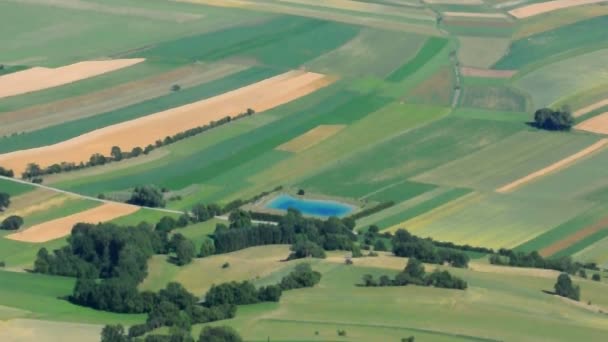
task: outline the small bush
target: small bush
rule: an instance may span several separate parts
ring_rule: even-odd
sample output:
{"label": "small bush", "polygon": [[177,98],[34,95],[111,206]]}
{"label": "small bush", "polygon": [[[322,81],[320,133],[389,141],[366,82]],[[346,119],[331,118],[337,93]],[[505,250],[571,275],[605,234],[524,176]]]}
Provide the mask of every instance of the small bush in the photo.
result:
{"label": "small bush", "polygon": [[345,330],[338,330],[337,332],[338,336],[342,336],[343,337],[347,336],[347,334]]}
{"label": "small bush", "polygon": [[226,262],[222,265],[222,269],[225,269],[230,267],[230,263]]}
{"label": "small bush", "polygon": [[301,196],[305,195],[305,190],[301,189],[299,189],[297,193],[300,197]]}
{"label": "small bush", "polygon": [[600,281],[601,279],[601,278],[600,274],[596,273],[597,274],[593,274],[592,279],[592,280],[596,281]]}
{"label": "small bush", "polygon": [[181,90],[181,86],[179,84],[175,84],[171,86],[171,91],[176,92]]}

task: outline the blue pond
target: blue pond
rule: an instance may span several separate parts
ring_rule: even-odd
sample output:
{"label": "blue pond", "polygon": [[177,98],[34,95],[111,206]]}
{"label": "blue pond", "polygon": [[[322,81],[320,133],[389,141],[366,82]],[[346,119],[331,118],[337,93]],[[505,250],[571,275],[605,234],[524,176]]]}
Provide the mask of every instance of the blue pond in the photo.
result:
{"label": "blue pond", "polygon": [[340,217],[352,212],[355,208],[353,206],[334,201],[324,200],[316,200],[295,198],[289,195],[279,195],[269,202],[266,206],[266,208],[281,210],[286,210],[290,208],[299,210],[302,214],[323,217],[335,216]]}

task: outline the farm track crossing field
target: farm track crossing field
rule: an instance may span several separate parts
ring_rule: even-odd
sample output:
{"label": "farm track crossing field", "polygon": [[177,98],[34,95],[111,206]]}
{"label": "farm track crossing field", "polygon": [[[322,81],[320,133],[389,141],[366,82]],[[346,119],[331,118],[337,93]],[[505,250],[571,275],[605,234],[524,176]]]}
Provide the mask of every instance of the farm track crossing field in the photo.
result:
{"label": "farm track crossing field", "polygon": [[95,223],[109,221],[118,217],[127,215],[137,211],[139,207],[125,204],[111,203],[107,203],[98,207],[85,211],[46,222],[6,236],[6,238],[18,241],[29,242],[44,242],[63,237],[69,234],[75,224],[80,222]]}
{"label": "farm track crossing field", "polygon": [[177,84],[182,89],[190,88],[203,83],[211,82],[246,69],[246,66],[230,64],[211,64],[202,66],[187,66],[140,80],[130,82],[91,93],[26,108],[11,112],[0,114],[0,136],[35,130],[116,110],[148,100],[170,94],[172,86]]}
{"label": "farm track crossing field", "polygon": [[136,58],[134,59],[122,59],[103,61],[89,61],[81,62],[58,68],[47,68],[37,67],[13,73],[0,77],[0,98],[8,97],[58,86],[74,82],[131,66],[144,61],[143,59]]}
{"label": "farm track crossing field", "polygon": [[497,189],[497,192],[509,192],[525,184],[533,181],[538,178],[545,176],[545,175],[567,167],[581,159],[599,151],[605,147],[608,143],[608,139],[602,139],[587,147],[581,150],[542,169],[536,171],[501,187]]}
{"label": "farm track crossing field", "polygon": [[[55,163],[68,162],[78,163],[87,160],[93,153],[103,153],[110,150],[112,146],[118,146],[125,150],[130,150],[135,147],[144,147],[166,136],[170,136],[197,126],[201,126],[228,116],[234,116],[243,112],[248,108],[253,108],[257,111],[262,112],[315,91],[331,82],[323,75],[296,71],[287,73],[216,97],[151,115],[138,119],[103,128],[98,130],[55,145],[0,155],[0,164],[10,168],[19,173],[23,172],[28,163],[35,162],[44,167]],[[205,113],[194,120],[193,115],[199,113]]]}

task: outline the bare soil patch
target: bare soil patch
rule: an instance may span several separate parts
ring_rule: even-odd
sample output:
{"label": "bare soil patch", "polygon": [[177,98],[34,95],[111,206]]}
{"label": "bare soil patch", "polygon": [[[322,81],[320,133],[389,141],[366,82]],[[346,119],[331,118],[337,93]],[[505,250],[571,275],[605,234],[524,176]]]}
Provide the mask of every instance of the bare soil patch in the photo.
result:
{"label": "bare soil patch", "polygon": [[143,79],[130,82],[99,91],[30,107],[0,115],[0,136],[36,130],[63,123],[104,113],[168,94],[172,85],[178,84],[185,89],[205,82],[209,82],[242,70],[247,66],[228,64],[212,64],[204,66],[188,66]]}
{"label": "bare soil patch", "polygon": [[539,254],[545,257],[550,256],[560,251],[589,236],[603,229],[608,228],[608,217],[607,217],[573,234],[546,247],[539,251]]}
{"label": "bare soil patch", "polygon": [[584,121],[574,127],[577,129],[595,133],[604,134],[608,134],[608,112],[601,114]]}
{"label": "bare soil patch", "polygon": [[13,240],[37,243],[49,241],[69,235],[74,225],[81,222],[92,223],[98,223],[107,221],[136,212],[140,207],[121,203],[107,203],[100,206],[82,212],[46,222],[7,236],[6,237]]}
{"label": "bare soil patch", "polygon": [[0,77],[0,98],[22,94],[67,84],[113,71],[117,70],[143,62],[145,59],[137,58],[135,59],[121,59],[101,61],[90,61],[80,62],[62,67],[56,68],[50,68],[36,67]]}
{"label": "bare soil patch", "polygon": [[291,71],[211,98],[99,129],[57,144],[0,155],[0,165],[14,170],[16,174],[21,174],[29,163],[33,162],[45,167],[55,163],[66,162],[80,163],[89,160],[90,156],[96,153],[109,154],[112,146],[118,146],[125,152],[137,147],[143,147],[167,136],[171,136],[197,126],[201,126],[228,116],[234,116],[250,108],[258,112],[262,112],[311,93],[331,83],[332,79],[320,74],[301,71]]}
{"label": "bare soil patch", "polygon": [[460,67],[460,71],[463,76],[475,77],[488,78],[510,78],[517,73],[517,70],[496,70],[480,68],[468,67]]}
{"label": "bare soil patch", "polygon": [[297,153],[305,150],[315,145],[332,136],[342,130],[346,125],[320,125],[303,134],[279,146],[277,149],[284,151]]}
{"label": "bare soil patch", "polygon": [[608,0],[554,0],[556,1],[551,1],[533,4],[516,8],[510,11],[509,10],[509,14],[519,19],[527,18],[545,13],[567,8],[577,6],[586,5],[604,2],[608,2]]}
{"label": "bare soil patch", "polygon": [[608,99],[605,99],[600,101],[586,107],[576,110],[573,114],[574,117],[579,117],[585,114],[593,111],[608,105]]}
{"label": "bare soil patch", "polygon": [[500,193],[504,193],[509,192],[524,184],[528,183],[538,178],[566,167],[587,156],[604,148],[608,143],[608,139],[602,139],[580,151],[544,168],[534,172],[502,187],[495,190]]}

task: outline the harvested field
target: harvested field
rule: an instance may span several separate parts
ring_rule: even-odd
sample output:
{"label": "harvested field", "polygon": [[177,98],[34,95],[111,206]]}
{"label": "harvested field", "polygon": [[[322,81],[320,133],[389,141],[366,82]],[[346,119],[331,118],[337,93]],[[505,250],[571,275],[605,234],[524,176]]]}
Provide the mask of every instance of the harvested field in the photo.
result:
{"label": "harvested field", "polygon": [[134,65],[142,62],[145,60],[138,57],[134,59],[121,59],[102,61],[89,61],[81,62],[58,68],[50,68],[36,67],[0,77],[0,98],[23,94],[62,85],[67,84],[113,71]]}
{"label": "harvested field", "polygon": [[608,106],[608,99],[605,99],[585,107],[577,110],[572,114],[575,118],[591,112],[595,110],[599,109],[605,106]]}
{"label": "harvested field", "polygon": [[467,67],[460,67],[460,71],[463,76],[473,77],[490,78],[510,78],[517,73],[517,70],[496,70],[479,68]]}
{"label": "harvested field", "polygon": [[305,150],[329,138],[343,129],[346,125],[319,125],[311,130],[289,141],[288,142],[277,147],[278,150],[297,153]]}
{"label": "harvested field", "polygon": [[552,255],[564,249],[565,249],[579,241],[603,229],[608,228],[608,218],[605,218],[579,231],[540,250],[539,253],[543,256],[547,257]]}
{"label": "harvested field", "polygon": [[24,171],[28,163],[34,162],[44,167],[55,163],[66,162],[78,163],[89,160],[90,156],[96,153],[108,154],[112,146],[118,146],[123,150],[130,150],[135,147],[144,147],[150,144],[154,144],[156,140],[182,132],[194,127],[204,125],[228,116],[233,116],[243,112],[248,108],[262,112],[311,93],[331,83],[332,79],[320,74],[301,71],[291,71],[272,78],[204,100],[103,128],[57,144],[0,155],[0,165],[13,169],[17,175]]}
{"label": "harvested field", "polygon": [[554,0],[556,1],[551,1],[533,4],[513,9],[508,13],[519,19],[527,18],[545,13],[567,8],[577,6],[593,4],[604,2],[607,2],[608,0]]}
{"label": "harvested field", "polygon": [[491,19],[508,19],[508,18],[505,14],[501,13],[491,13],[469,12],[453,12],[449,11],[451,12],[443,12],[443,15],[450,17],[474,18]]}
{"label": "harvested field", "polygon": [[9,239],[26,242],[40,243],[56,239],[64,236],[69,235],[74,225],[81,222],[94,223],[109,221],[119,217],[128,215],[137,211],[140,207],[121,203],[112,203],[110,202],[98,207],[75,214],[40,224],[19,232],[5,236]]}
{"label": "harvested field", "polygon": [[122,108],[171,93],[171,86],[178,83],[182,89],[213,81],[228,75],[244,70],[246,66],[227,64],[210,64],[202,67],[193,65],[184,67],[144,79],[130,82],[113,87],[79,96],[34,106],[0,115],[0,136],[36,130],[51,126],[108,112]]}
{"label": "harvested field", "polygon": [[586,120],[575,126],[576,129],[590,132],[595,133],[604,134],[608,134],[608,112],[606,112]]}
{"label": "harvested field", "polygon": [[[41,192],[40,189],[21,196],[22,198],[16,198],[17,203],[13,204],[10,209],[0,215],[0,221],[11,215],[17,215],[23,217],[27,217],[32,214],[45,211],[54,208],[59,207],[65,203],[71,197],[63,195],[58,195],[54,192],[52,197],[47,197],[49,192]],[[41,195],[41,199],[35,198],[29,195]],[[31,202],[28,204],[24,203],[27,201]],[[23,198],[23,197],[27,196],[27,198]]]}
{"label": "harvested field", "polygon": [[588,147],[574,154],[544,168],[534,172],[526,176],[499,188],[496,191],[500,193],[504,193],[512,191],[522,185],[530,182],[547,174],[557,171],[574,163],[580,159],[600,150],[608,144],[608,139],[602,139]]}

